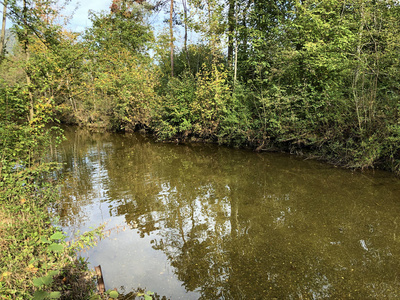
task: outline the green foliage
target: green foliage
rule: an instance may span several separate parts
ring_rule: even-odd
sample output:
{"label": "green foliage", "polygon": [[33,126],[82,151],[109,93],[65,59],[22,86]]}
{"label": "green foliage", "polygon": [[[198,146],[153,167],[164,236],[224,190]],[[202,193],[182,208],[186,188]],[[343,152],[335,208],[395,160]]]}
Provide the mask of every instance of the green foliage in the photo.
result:
{"label": "green foliage", "polygon": [[118,293],[118,292],[113,290],[109,290],[108,292],[107,290],[107,293],[111,299],[117,299],[119,294]]}
{"label": "green foliage", "polygon": [[[203,44],[189,44],[186,52],[185,49],[181,49],[174,55],[174,71],[175,77],[183,78],[190,73],[192,76],[196,77],[199,72],[205,67],[211,70],[213,63],[212,49],[208,46]],[[169,42],[164,34],[160,34],[158,37],[158,41],[156,45],[156,57],[161,74],[160,83],[162,92],[167,89],[167,85],[170,78],[171,70],[169,54]],[[223,57],[220,52],[217,57]],[[218,63],[222,63],[221,59]]]}
{"label": "green foliage", "polygon": [[26,103],[22,88],[3,86],[0,91],[0,159],[0,293],[4,299],[51,299],[56,299],[67,294],[76,293],[77,297],[91,292],[91,282],[85,281],[80,282],[84,285],[77,288],[73,281],[82,276],[86,276],[86,264],[77,260],[74,248],[69,247],[64,240],[64,234],[53,227],[48,209],[50,204],[58,199],[58,190],[48,181],[52,179],[50,174],[58,168],[57,164],[46,162],[46,153],[50,144],[54,144],[55,140],[60,139],[55,136],[58,131],[46,124],[52,119],[43,111],[36,111],[36,120],[28,121]]}
{"label": "green foliage", "polygon": [[195,98],[195,82],[194,77],[189,74],[184,74],[182,79],[172,78],[168,83],[165,97],[161,98],[164,99],[160,103],[156,113],[153,126],[156,128],[158,138],[163,139],[169,139],[180,133],[187,137],[193,130],[193,124],[196,120],[191,111],[191,104]]}
{"label": "green foliage", "polygon": [[153,124],[159,138],[164,139],[168,139],[172,137],[186,139],[190,137],[199,138],[210,140],[216,139],[222,117],[226,111],[226,105],[231,96],[229,90],[229,86],[227,82],[227,73],[222,66],[213,65],[210,69],[204,65],[202,70],[198,74],[196,78],[191,73],[185,73],[181,79],[173,78],[169,81],[167,90],[158,108]]}
{"label": "green foliage", "polygon": [[195,129],[195,133],[201,137],[211,139],[215,136],[218,131],[222,117],[226,110],[226,105],[230,97],[231,97],[227,80],[227,72],[222,66],[212,65],[211,69],[204,68],[197,77],[197,88],[195,93],[196,97],[191,107],[193,114],[198,115],[198,123]]}
{"label": "green foliage", "polygon": [[[71,42],[74,37],[62,32],[60,27],[44,22],[38,17],[47,4],[42,6],[35,6],[27,0],[34,12],[28,17],[17,13],[24,10],[12,1],[14,23],[22,25],[15,29],[25,51],[14,59],[3,60],[1,68],[7,72],[22,72],[25,76],[6,77],[0,81],[0,252],[0,295],[5,299],[33,299],[82,298],[90,294],[93,288],[93,283],[87,275],[87,266],[85,262],[77,259],[75,249],[67,244],[62,233],[52,225],[52,217],[49,211],[49,205],[58,199],[58,191],[53,184],[52,174],[58,167],[57,163],[48,162],[48,151],[62,139],[61,130],[54,125],[56,121],[54,117],[55,105],[60,104],[68,97],[76,56]],[[48,16],[53,14],[54,10],[47,10]]]}
{"label": "green foliage", "polygon": [[[15,159],[9,160],[7,149],[2,148],[3,165],[0,180],[0,251],[1,255],[0,264],[0,294],[6,299],[55,299],[68,295],[78,298],[91,293],[94,284],[87,275],[87,267],[85,262],[76,259],[76,249],[92,244],[93,237],[99,232],[86,233],[70,245],[66,243],[64,234],[53,227],[48,208],[51,203],[57,200],[58,192],[48,181],[50,172],[56,168],[55,164],[42,162],[31,166],[21,164],[24,160],[19,160],[16,154]],[[36,135],[17,135],[12,141],[15,145],[27,140],[35,139]],[[40,148],[30,150],[36,152],[31,154],[46,153]],[[30,125],[19,124],[21,127]],[[9,147],[14,147],[9,141]],[[19,166],[15,165],[18,160]],[[46,135],[49,140],[50,135]]]}
{"label": "green foliage", "polygon": [[248,84],[253,101],[251,118],[253,122],[255,144],[274,144],[293,152],[310,151],[316,155],[352,167],[362,168],[376,166],[391,157],[391,168],[398,171],[398,162],[398,148],[387,141],[396,139],[392,130],[398,126],[398,93],[392,93],[397,87],[392,78],[399,78],[397,73],[391,73],[397,60],[393,56],[400,42],[393,37],[400,32],[398,22],[393,23],[394,18],[398,17],[399,8],[393,3],[356,1],[345,5],[334,1],[325,1],[289,1],[278,5],[256,1],[248,22],[254,26],[240,30],[246,33],[241,35],[245,42],[250,42],[252,47],[243,46],[238,49],[247,53],[238,57],[247,57],[238,75]]}
{"label": "green foliage", "polygon": [[[175,78],[169,77],[168,38],[161,39],[163,46],[158,53],[162,80],[157,91],[163,100],[156,103],[152,126],[160,139],[200,139],[235,145],[256,147],[258,151],[276,147],[293,153],[308,154],[350,167],[361,168],[380,166],[399,172],[398,122],[399,74],[397,66],[400,28],[396,20],[399,16],[399,7],[394,3],[356,1],[345,4],[329,0],[319,1],[266,1],[238,1],[236,5],[234,38],[237,48],[237,66],[234,70],[228,63],[229,74],[221,68],[218,60],[225,57],[219,51],[221,33],[217,29],[205,42],[209,48],[195,48],[190,44],[187,51],[179,51],[175,57]],[[214,12],[218,10],[218,4],[198,1],[192,3],[200,16],[209,9],[208,24],[198,22],[188,23],[190,27],[207,34],[215,24]],[[200,69],[195,68],[196,63],[192,59],[196,50],[207,64]]]}
{"label": "green foliage", "polygon": [[71,77],[66,101],[60,101],[58,107],[61,111],[60,118],[64,121],[74,122],[86,126],[116,130],[131,130],[137,127],[145,127],[150,122],[151,118],[149,103],[155,98],[154,87],[157,81],[157,75],[149,57],[145,52],[150,47],[153,40],[153,34],[147,21],[148,8],[136,3],[126,4],[128,6],[122,7],[122,3],[114,3],[110,13],[91,14],[93,26],[86,31],[81,40],[70,46],[78,48],[81,55],[76,66],[78,73]]}
{"label": "green foliage", "polygon": [[97,54],[104,52],[118,52],[118,49],[128,49],[133,53],[143,53],[154,39],[153,34],[146,20],[149,11],[141,5],[135,2],[124,2],[114,1],[111,7],[111,12],[106,14],[90,12],[90,19],[93,23],[92,27],[87,30],[85,34],[84,39],[90,43],[90,50]]}
{"label": "green foliage", "polygon": [[252,129],[254,121],[252,118],[252,100],[250,90],[245,86],[237,83],[231,96],[227,98],[223,115],[221,116],[220,127],[218,134],[218,140],[220,144],[226,144],[238,147],[243,146],[250,146],[253,144],[252,140],[254,136]]}
{"label": "green foliage", "polygon": [[148,291],[144,293],[138,293],[137,296],[140,297],[144,297],[145,300],[149,300],[153,299],[152,295],[154,295],[154,292]]}
{"label": "green foliage", "polygon": [[[68,281],[63,281],[63,278],[80,276],[79,272],[86,267],[73,259],[75,253],[73,249],[68,247],[61,232],[55,230],[51,224],[51,220],[47,209],[50,202],[54,201],[58,194],[57,190],[52,188],[46,181],[40,180],[46,171],[45,167],[41,168],[41,172],[37,172],[25,167],[24,169],[3,169],[1,180],[0,195],[1,218],[0,227],[0,250],[1,254],[0,267],[0,294],[6,299],[30,299],[33,295],[33,299],[55,299],[68,290]],[[83,291],[89,292],[90,283],[88,282]]]}

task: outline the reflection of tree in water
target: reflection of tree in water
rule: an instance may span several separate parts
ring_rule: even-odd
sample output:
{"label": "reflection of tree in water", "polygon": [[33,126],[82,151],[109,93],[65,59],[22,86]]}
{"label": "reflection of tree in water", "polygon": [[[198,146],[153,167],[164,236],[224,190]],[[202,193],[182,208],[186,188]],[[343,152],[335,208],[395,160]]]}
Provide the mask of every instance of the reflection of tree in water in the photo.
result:
{"label": "reflection of tree in water", "polygon": [[161,239],[154,241],[153,248],[164,251],[171,262],[171,265],[175,268],[178,279],[182,281],[187,290],[191,291],[200,290],[202,295],[218,295],[220,287],[223,282],[223,277],[226,272],[222,269],[229,267],[220,241],[224,236],[230,233],[229,222],[229,216],[230,212],[227,203],[227,199],[219,192],[209,185],[198,189],[197,197],[184,201],[186,193],[180,193],[176,192],[169,195],[165,202],[169,202],[169,213],[166,223],[170,230],[160,231]]}
{"label": "reflection of tree in water", "polygon": [[[242,216],[234,212],[245,211],[242,201],[233,201],[232,191],[221,194],[214,194],[215,198],[200,195],[182,206],[184,194],[175,192],[169,195],[169,203],[182,203],[169,210],[169,218],[165,221],[169,228],[160,232],[160,238],[154,241],[154,249],[162,250],[167,256],[175,270],[177,276],[189,291],[199,291],[202,299],[231,299],[287,297],[332,298],[355,297],[360,294],[368,297],[376,295],[369,287],[363,285],[362,280],[354,278],[350,268],[353,253],[346,253],[349,249],[324,251],[324,245],[307,236],[313,233],[311,231],[303,233],[301,228],[297,230],[292,228],[297,222],[294,210],[288,210],[289,198],[287,194],[279,197],[271,195],[266,198],[272,201],[256,206],[265,213],[261,218],[254,212]],[[328,235],[325,229],[312,228],[314,233],[320,236]],[[286,211],[286,217],[284,221],[275,222],[282,217],[282,211]],[[378,261],[368,262],[368,267],[373,267]],[[399,286],[392,280],[391,286]],[[354,290],[345,285],[350,283]],[[221,203],[215,199],[224,199]],[[347,283],[342,286],[341,280]],[[353,240],[349,236],[346,240]],[[345,244],[346,239],[342,239]]]}
{"label": "reflection of tree in water", "polygon": [[[301,165],[290,159],[273,161],[265,156],[245,155],[239,151],[200,145],[178,146],[154,143],[140,136],[90,136],[84,134],[76,138],[74,146],[65,152],[66,169],[71,172],[75,189],[69,195],[77,199],[62,206],[69,218],[65,218],[71,224],[82,211],[81,205],[91,205],[98,196],[99,181],[93,180],[93,174],[99,174],[102,189],[101,202],[108,204],[109,214],[113,216],[124,216],[127,223],[143,237],[154,232],[153,248],[165,252],[177,277],[188,291],[198,291],[202,299],[287,298],[313,298],[374,297],[378,295],[375,287],[385,287],[386,295],[393,296],[400,287],[396,280],[397,272],[386,272],[384,268],[399,269],[398,262],[385,258],[398,253],[388,248],[393,239],[393,232],[380,229],[393,227],[390,221],[398,209],[393,206],[386,208],[376,206],[376,189],[353,177],[333,175],[331,169],[325,174],[312,165]],[[388,193],[384,195],[395,200],[395,195]],[[77,170],[73,163],[79,161],[80,166]],[[80,145],[84,138],[88,144]]]}
{"label": "reflection of tree in water", "polygon": [[[55,153],[55,161],[63,162],[63,166],[59,173],[61,180],[61,194],[65,197],[61,203],[57,206],[57,211],[61,218],[60,221],[62,226],[77,226],[81,221],[85,220],[85,213],[82,208],[93,203],[93,194],[95,191],[93,184],[92,176],[96,171],[96,163],[99,153],[92,151],[93,147],[99,146],[101,136],[91,135],[88,131],[79,129],[75,132],[74,128],[67,128],[65,132],[67,139]],[[103,157],[108,154],[102,153]]]}
{"label": "reflection of tree in water", "polygon": [[[342,214],[329,215],[330,209],[321,199],[307,207],[298,206],[285,191],[297,190],[298,197],[309,194],[303,184],[293,183],[297,187],[276,185],[266,176],[257,178],[256,184],[262,182],[259,189],[249,188],[247,183],[240,178],[249,178],[248,174],[238,173],[235,179],[231,177],[230,183],[217,178],[226,178],[220,174],[209,179],[209,183],[194,180],[190,186],[185,176],[172,189],[170,184],[161,185],[159,196],[165,213],[161,212],[153,222],[160,224],[157,228],[160,238],[153,241],[155,249],[162,250],[167,256],[175,270],[177,276],[189,291],[199,291],[202,299],[231,299],[284,297],[339,298],[361,295],[372,297],[377,295],[375,291],[363,283],[363,271],[354,276],[351,267],[361,267],[365,272],[369,268],[376,269],[380,262],[375,259],[367,261],[357,251],[348,253],[349,248],[335,247],[335,241],[339,240],[343,244],[352,244],[360,233],[353,230],[352,234],[343,236],[341,229],[357,227],[351,215],[351,203],[344,204]],[[336,232],[322,224],[337,223]],[[399,286],[392,275],[389,286]],[[314,219],[316,214],[323,214],[324,220]],[[265,187],[280,194],[266,192]],[[375,213],[365,212],[365,217]],[[251,196],[242,201],[244,195]],[[311,205],[318,206],[314,210]],[[379,273],[386,274],[381,269]]]}

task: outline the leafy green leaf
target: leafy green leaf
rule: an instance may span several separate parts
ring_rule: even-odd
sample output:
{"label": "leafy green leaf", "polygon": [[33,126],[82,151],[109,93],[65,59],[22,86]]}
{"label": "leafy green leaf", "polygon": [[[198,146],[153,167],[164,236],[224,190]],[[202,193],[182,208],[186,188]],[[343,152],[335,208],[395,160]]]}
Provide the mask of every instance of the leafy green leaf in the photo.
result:
{"label": "leafy green leaf", "polygon": [[51,235],[50,239],[53,240],[59,240],[64,239],[65,236],[64,236],[62,232],[58,231],[56,232],[52,235]]}
{"label": "leafy green leaf", "polygon": [[52,242],[50,241],[46,238],[45,237],[41,237],[40,240],[41,242],[50,244]]}
{"label": "leafy green leaf", "polygon": [[33,279],[33,285],[36,287],[40,287],[44,285],[48,285],[52,283],[53,281],[53,279],[51,275],[46,275],[48,276],[45,276]]}
{"label": "leafy green leaf", "polygon": [[49,298],[52,299],[59,299],[61,297],[61,293],[59,292],[52,292],[49,294]]}
{"label": "leafy green leaf", "polygon": [[49,247],[48,245],[48,250],[56,252],[60,252],[63,251],[64,247],[63,245],[55,243],[52,243]]}
{"label": "leafy green leaf", "polygon": [[118,298],[118,294],[119,295],[117,291],[111,291],[109,294],[110,297],[114,299]]}
{"label": "leafy green leaf", "polygon": [[41,300],[46,299],[49,295],[48,293],[44,291],[39,290],[35,292],[34,295],[33,299],[36,300]]}
{"label": "leafy green leaf", "polygon": [[58,270],[52,270],[54,271],[49,271],[48,274],[48,276],[54,276],[58,275],[60,271]]}

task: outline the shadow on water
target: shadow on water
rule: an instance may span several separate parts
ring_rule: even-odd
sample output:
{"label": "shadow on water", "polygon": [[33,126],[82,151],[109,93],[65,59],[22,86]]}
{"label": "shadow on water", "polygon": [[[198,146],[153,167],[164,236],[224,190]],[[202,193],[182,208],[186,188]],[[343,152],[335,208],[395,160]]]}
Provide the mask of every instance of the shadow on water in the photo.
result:
{"label": "shadow on water", "polygon": [[155,143],[150,138],[136,134],[91,133],[73,128],[66,131],[68,140],[56,153],[58,160],[64,162],[62,192],[64,201],[57,209],[62,227],[70,234],[107,222],[107,228],[116,228],[108,239],[102,240],[97,247],[85,254],[92,265],[102,264],[107,288],[117,288],[133,298],[137,289],[157,292],[157,299],[234,299],[363,298],[399,298],[400,252],[399,223],[400,209],[400,181],[390,174],[383,172],[353,173],[314,161],[304,161],[296,157],[275,153],[258,153],[200,144],[182,145]]}

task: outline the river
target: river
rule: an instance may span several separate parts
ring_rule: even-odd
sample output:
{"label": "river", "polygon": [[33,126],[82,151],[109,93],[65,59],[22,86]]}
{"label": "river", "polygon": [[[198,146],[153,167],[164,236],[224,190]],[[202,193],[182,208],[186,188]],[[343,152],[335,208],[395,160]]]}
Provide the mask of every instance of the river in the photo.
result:
{"label": "river", "polygon": [[111,234],[95,247],[83,253],[92,267],[101,264],[107,289],[116,288],[125,294],[139,290],[155,292],[157,299],[359,299],[400,299],[400,180],[391,174],[382,171],[352,172],[319,162],[279,153],[258,153],[213,145],[157,143],[147,136],[136,134],[93,133],[77,128],[66,128],[67,139],[56,152],[58,160],[65,163],[62,170],[62,201],[56,208],[60,224],[69,237],[105,223]]}

